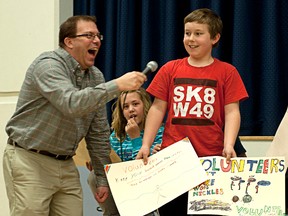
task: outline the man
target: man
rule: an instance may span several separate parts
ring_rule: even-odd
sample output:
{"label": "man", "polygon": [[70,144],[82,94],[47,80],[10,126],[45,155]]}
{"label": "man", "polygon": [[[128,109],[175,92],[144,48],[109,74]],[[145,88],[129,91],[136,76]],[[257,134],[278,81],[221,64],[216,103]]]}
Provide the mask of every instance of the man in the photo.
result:
{"label": "man", "polygon": [[109,158],[110,150],[109,138],[110,130],[106,114],[106,103],[119,95],[120,91],[138,89],[146,80],[146,76],[136,71],[130,72],[114,80],[105,83],[102,72],[94,66],[94,61],[101,45],[102,36],[99,31],[96,24],[96,18],[92,16],[73,16],[68,19],[60,26],[59,39],[59,48],[53,51],[43,53],[30,65],[20,92],[15,112],[7,124],[6,131],[9,137],[7,146],[4,153],[3,160],[4,177],[10,206],[11,215],[23,215],[45,215],[78,216],[83,214],[82,203],[82,191],[79,178],[79,174],[72,158],[80,141],[84,137],[87,144],[87,148],[97,177],[97,192],[96,199],[100,203],[105,201],[109,194],[108,183],[102,166],[111,162]]}

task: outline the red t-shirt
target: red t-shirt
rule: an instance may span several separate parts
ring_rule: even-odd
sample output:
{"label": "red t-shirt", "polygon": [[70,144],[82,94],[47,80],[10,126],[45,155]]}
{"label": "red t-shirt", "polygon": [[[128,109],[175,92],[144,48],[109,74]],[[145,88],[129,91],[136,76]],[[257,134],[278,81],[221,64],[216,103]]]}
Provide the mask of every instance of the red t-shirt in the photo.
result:
{"label": "red t-shirt", "polygon": [[230,103],[246,99],[248,96],[246,89],[236,68],[230,64],[218,60],[214,58],[214,62],[208,66],[202,67],[195,67],[188,64],[188,57],[171,61],[162,66],[153,79],[147,90],[152,95],[168,103],[168,113],[163,136],[162,149],[186,137],[189,138],[198,156],[200,157],[212,155],[222,155],[224,136],[222,129],[224,125],[224,106]]}

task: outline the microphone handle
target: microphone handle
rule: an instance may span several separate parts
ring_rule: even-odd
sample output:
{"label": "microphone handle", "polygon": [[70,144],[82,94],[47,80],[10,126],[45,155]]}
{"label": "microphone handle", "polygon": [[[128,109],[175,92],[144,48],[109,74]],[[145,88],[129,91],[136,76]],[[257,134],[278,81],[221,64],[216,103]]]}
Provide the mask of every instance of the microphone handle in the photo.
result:
{"label": "microphone handle", "polygon": [[152,73],[152,72],[151,68],[147,67],[142,71],[143,74],[147,76],[151,73]]}

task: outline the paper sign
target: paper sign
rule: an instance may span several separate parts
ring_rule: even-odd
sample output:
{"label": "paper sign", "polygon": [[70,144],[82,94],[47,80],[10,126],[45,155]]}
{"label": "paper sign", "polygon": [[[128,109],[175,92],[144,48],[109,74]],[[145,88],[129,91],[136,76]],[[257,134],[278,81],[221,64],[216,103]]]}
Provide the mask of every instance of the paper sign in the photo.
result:
{"label": "paper sign", "polygon": [[230,165],[226,165],[226,159],[222,157],[202,157],[200,160],[209,177],[207,181],[189,191],[188,206],[188,213],[193,215],[204,214],[240,216],[252,215],[263,216],[283,216],[285,212],[285,174],[286,170],[284,157],[266,157],[232,158]]}
{"label": "paper sign", "polygon": [[149,213],[203,182],[207,180],[207,175],[188,138],[186,138],[178,142],[149,157],[148,164],[144,165],[142,159],[106,165],[105,169],[109,184],[116,204],[119,212],[121,215],[130,216],[142,216]]}

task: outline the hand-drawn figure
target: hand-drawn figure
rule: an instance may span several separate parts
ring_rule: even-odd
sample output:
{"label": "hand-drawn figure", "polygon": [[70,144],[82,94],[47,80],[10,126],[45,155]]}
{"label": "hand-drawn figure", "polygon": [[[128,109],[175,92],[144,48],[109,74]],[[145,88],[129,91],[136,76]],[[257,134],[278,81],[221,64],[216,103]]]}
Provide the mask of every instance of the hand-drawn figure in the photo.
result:
{"label": "hand-drawn figure", "polygon": [[232,200],[235,204],[238,200],[239,202],[239,197],[235,195],[236,196],[233,196]]}
{"label": "hand-drawn figure", "polygon": [[248,187],[249,187],[251,182],[255,182],[257,180],[253,177],[255,176],[250,176],[248,179],[245,193],[248,195]]}
{"label": "hand-drawn figure", "polygon": [[235,176],[233,177],[231,177],[232,182],[231,183],[231,190],[233,190],[233,186],[235,186],[234,182],[237,181],[238,181],[238,190],[242,189],[241,188],[241,183],[244,183],[246,181],[241,178],[243,177]]}
{"label": "hand-drawn figure", "polygon": [[259,190],[259,186],[268,186],[272,183],[270,181],[262,180],[260,181],[258,181],[256,187],[255,185],[256,191],[257,194]]}
{"label": "hand-drawn figure", "polygon": [[167,197],[163,195],[162,195],[160,191],[161,191],[161,189],[159,185],[156,185],[156,192],[158,192],[157,204],[158,202],[159,204],[159,201],[160,197],[165,198]]}

